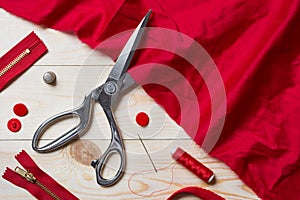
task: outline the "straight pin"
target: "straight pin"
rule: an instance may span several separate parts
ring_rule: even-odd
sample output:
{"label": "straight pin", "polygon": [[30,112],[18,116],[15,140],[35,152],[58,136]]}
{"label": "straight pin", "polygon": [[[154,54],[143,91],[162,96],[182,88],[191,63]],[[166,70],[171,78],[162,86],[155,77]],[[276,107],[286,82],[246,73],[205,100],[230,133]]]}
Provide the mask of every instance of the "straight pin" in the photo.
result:
{"label": "straight pin", "polygon": [[142,139],[139,134],[138,132],[137,134],[139,139],[143,147],[146,152],[151,163],[156,173],[158,172],[150,155]]}

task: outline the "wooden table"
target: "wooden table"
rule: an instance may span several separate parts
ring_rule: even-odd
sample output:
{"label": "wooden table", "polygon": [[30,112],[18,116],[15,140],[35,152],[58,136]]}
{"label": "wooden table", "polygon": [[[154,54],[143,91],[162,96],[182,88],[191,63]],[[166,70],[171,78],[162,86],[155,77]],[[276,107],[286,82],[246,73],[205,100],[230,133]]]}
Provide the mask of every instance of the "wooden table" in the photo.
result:
{"label": "wooden table", "polygon": [[[75,36],[38,26],[10,14],[0,8],[0,52],[1,56],[33,30],[43,40],[49,49],[48,53],[0,94],[0,170],[2,174],[7,166],[13,169],[19,165],[13,156],[23,149],[27,151],[41,168],[74,194],[81,199],[166,199],[170,194],[179,189],[188,186],[199,186],[213,191],[227,199],[259,199],[256,195],[224,164],[206,154],[192,141],[182,129],[171,120],[168,116],[141,88],[137,88],[124,95],[120,103],[115,110],[116,118],[120,127],[125,144],[127,160],[126,173],[118,184],[107,188],[100,187],[95,180],[95,171],[89,164],[91,159],[96,158],[106,149],[110,138],[110,131],[104,115],[98,105],[94,106],[93,119],[87,134],[78,141],[64,148],[50,154],[41,154],[34,152],[31,148],[31,140],[34,132],[40,123],[51,115],[79,105],[86,93],[104,81],[113,64],[110,58],[97,52],[93,52],[88,46],[82,43]],[[177,164],[172,160],[169,152],[176,146],[181,146],[215,172],[218,182],[214,185],[208,185],[183,167]],[[0,179],[0,199],[33,199],[30,194],[3,179]],[[77,120],[69,119],[62,124],[58,124],[47,132],[42,142],[46,142],[68,128],[75,124]],[[140,110],[150,114],[150,124],[145,128],[138,127],[135,123],[135,116]],[[9,118],[19,118],[23,126],[20,132],[13,133],[8,130],[6,125]],[[17,117],[13,112],[13,106],[17,103],[25,103],[29,110],[29,114],[24,117]],[[57,82],[54,86],[45,84],[41,78],[46,71],[54,71],[57,76]],[[137,132],[141,135],[158,170],[156,174],[140,142],[137,138]],[[105,171],[105,175],[110,175],[113,171],[116,162],[111,158],[109,167]],[[182,199],[193,199],[194,197],[188,196]]]}

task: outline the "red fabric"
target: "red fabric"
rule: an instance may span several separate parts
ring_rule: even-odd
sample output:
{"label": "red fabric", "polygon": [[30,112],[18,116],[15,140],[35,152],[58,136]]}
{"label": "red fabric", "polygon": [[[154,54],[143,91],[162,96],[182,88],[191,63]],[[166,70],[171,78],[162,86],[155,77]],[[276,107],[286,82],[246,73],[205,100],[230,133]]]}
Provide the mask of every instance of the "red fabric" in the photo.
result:
{"label": "red fabric", "polygon": [[167,200],[171,200],[175,198],[175,197],[179,197],[181,195],[188,194],[186,193],[191,194],[200,198],[203,200],[225,200],[225,199],[214,193],[208,190],[202,189],[204,188],[194,187],[187,187],[179,190],[172,194]]}
{"label": "red fabric", "polygon": [[[225,85],[227,100],[227,109],[225,125],[218,143],[210,154],[225,162],[263,199],[299,199],[298,186],[300,182],[300,125],[297,121],[300,117],[300,72],[299,68],[300,52],[299,28],[300,18],[300,1],[274,0],[254,0],[250,1],[236,0],[231,1],[211,0],[191,0],[182,2],[178,0],[154,0],[150,1],[134,0],[123,1],[119,0],[109,1],[102,0],[76,1],[61,0],[49,2],[44,0],[38,1],[25,0],[21,1],[14,0],[8,1],[0,0],[0,6],[12,13],[37,23],[63,31],[73,32],[84,42],[94,47],[100,42],[115,34],[135,27],[150,7],[153,11],[149,26],[169,28],[186,34],[201,44],[213,58],[218,67]],[[185,76],[197,94],[201,116],[198,130],[196,135],[188,128],[198,122],[189,119],[190,126],[183,127],[198,144],[202,143],[211,116],[210,111],[211,103],[209,94],[200,76],[183,60],[165,51],[151,49],[139,53],[138,59],[134,61],[136,66],[143,63],[161,63],[171,66]],[[179,104],[172,92],[164,87],[152,84],[144,86],[147,93],[163,106],[168,113],[178,124],[185,119],[180,111]],[[115,41],[104,46],[109,54],[116,49],[120,50],[125,41]],[[177,81],[172,77],[166,77],[162,74],[157,80],[172,82]],[[193,114],[195,107],[189,107],[189,98],[184,106],[190,110],[189,116]],[[183,44],[177,48],[188,49],[189,45]]]}

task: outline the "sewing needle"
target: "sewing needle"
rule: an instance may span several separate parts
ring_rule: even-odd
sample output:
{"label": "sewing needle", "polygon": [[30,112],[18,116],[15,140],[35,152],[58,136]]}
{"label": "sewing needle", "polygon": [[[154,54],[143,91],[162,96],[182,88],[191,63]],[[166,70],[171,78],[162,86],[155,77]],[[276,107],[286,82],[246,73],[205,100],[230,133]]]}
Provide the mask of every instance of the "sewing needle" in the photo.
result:
{"label": "sewing needle", "polygon": [[146,152],[151,163],[156,173],[158,172],[156,168],[150,155],[141,137],[140,136],[138,132],[137,134],[139,139],[143,147]]}

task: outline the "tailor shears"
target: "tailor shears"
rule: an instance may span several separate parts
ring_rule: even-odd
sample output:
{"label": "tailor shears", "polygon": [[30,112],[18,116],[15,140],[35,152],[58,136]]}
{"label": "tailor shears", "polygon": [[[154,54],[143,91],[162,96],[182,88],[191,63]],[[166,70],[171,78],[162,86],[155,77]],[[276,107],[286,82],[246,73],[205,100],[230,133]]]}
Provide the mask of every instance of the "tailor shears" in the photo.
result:
{"label": "tailor shears", "polygon": [[[91,165],[95,168],[97,180],[98,184],[102,186],[110,186],[116,183],[120,179],[124,172],[125,164],[125,154],[123,142],[113,114],[112,107],[120,93],[121,93],[135,83],[131,76],[126,72],[130,64],[136,49],[142,37],[146,25],[149,19],[152,10],[150,10],[141,21],[130,37],[120,54],[105,83],[91,91],[85,98],[82,104],[77,108],[60,113],[49,118],[40,125],[33,136],[32,147],[36,152],[44,153],[53,151],[67,144],[81,135],[84,131],[89,123],[91,115],[92,101],[98,102],[101,106],[108,120],[111,130],[111,140],[109,146],[99,159],[92,161]],[[79,124],[51,142],[41,147],[38,147],[38,143],[45,130],[52,124],[61,120],[61,119],[70,116],[74,116],[79,117]],[[112,153],[117,153],[121,159],[119,168],[115,175],[108,179],[102,177],[101,173],[109,157]]]}

